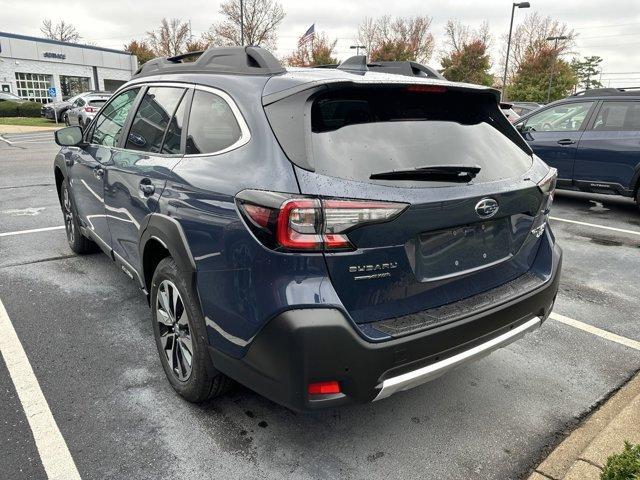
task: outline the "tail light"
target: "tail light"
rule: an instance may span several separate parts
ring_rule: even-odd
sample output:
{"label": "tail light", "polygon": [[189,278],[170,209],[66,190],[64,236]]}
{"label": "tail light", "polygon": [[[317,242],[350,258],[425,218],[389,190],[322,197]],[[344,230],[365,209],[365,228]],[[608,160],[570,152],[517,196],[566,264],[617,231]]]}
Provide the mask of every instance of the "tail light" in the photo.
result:
{"label": "tail light", "polygon": [[241,192],[237,197],[239,209],[253,233],[268,247],[280,250],[295,251],[328,251],[351,250],[355,248],[347,236],[348,231],[367,224],[386,222],[396,217],[406,208],[408,204],[400,203],[338,199],[324,199],[250,190]]}
{"label": "tail light", "polygon": [[552,205],[554,197],[556,187],[557,177],[557,169],[553,168],[550,168],[548,173],[538,184],[538,186],[544,195],[541,210],[544,214],[548,214]]}
{"label": "tail light", "polygon": [[86,112],[93,113],[95,111],[94,108],[95,107],[89,106],[85,106],[84,109]]}

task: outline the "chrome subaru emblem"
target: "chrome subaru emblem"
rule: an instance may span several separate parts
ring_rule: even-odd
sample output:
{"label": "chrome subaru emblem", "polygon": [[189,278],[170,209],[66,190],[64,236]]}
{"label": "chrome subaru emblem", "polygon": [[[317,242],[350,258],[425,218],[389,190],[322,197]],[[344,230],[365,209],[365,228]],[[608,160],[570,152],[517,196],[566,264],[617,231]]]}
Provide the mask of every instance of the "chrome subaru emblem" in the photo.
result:
{"label": "chrome subaru emblem", "polygon": [[498,211],[499,206],[497,201],[491,198],[486,198],[481,200],[476,204],[475,209],[476,212],[479,217],[485,219],[493,217]]}

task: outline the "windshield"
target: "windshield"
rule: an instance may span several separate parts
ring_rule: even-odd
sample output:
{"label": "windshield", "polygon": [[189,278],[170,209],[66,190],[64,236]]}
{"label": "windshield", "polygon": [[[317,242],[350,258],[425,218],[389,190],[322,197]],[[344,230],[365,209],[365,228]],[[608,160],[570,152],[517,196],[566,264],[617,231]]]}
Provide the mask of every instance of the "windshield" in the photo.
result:
{"label": "windshield", "polygon": [[368,180],[371,175],[376,173],[433,166],[477,166],[482,168],[473,182],[493,181],[519,176],[530,168],[533,158],[501,132],[492,115],[500,114],[498,105],[476,95],[459,92],[414,92],[409,88],[376,90],[351,89],[323,94],[314,101],[311,118],[312,132],[311,147],[314,167],[318,173],[354,180]]}

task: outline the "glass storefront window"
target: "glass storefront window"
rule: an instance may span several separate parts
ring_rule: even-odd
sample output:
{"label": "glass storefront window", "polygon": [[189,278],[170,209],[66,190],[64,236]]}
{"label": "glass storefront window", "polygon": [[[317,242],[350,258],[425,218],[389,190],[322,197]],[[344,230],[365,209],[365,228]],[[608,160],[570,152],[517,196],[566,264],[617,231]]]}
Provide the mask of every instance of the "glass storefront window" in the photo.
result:
{"label": "glass storefront window", "polygon": [[52,101],[48,95],[48,88],[53,86],[52,75],[24,73],[16,73],[17,93],[19,96],[25,99],[42,103],[48,103]]}
{"label": "glass storefront window", "polygon": [[89,77],[63,76],[62,74],[60,77],[60,87],[63,100],[65,100],[69,98],[90,90],[90,81]]}

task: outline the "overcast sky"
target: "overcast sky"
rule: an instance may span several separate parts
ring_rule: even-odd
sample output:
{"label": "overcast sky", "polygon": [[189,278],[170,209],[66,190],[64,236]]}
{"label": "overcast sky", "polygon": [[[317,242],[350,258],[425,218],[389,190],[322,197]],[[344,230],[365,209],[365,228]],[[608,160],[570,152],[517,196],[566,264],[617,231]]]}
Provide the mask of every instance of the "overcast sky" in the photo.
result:
{"label": "overcast sky", "polygon": [[[206,31],[212,23],[220,19],[219,8],[220,0],[138,0],[131,2],[120,0],[0,0],[0,31],[40,36],[39,27],[43,18],[64,19],[75,24],[82,37],[81,41],[89,41],[103,47],[120,48],[131,38],[143,38],[146,31],[155,28],[162,17],[191,20],[193,35]],[[337,54],[342,60],[354,52],[348,48],[353,44],[357,26],[364,17],[388,14],[395,16],[428,15],[433,18],[432,31],[436,38],[436,50],[441,43],[444,25],[448,19],[456,19],[475,27],[484,20],[488,21],[494,38],[493,44],[494,72],[499,72],[502,68],[499,64],[501,39],[508,29],[512,1],[500,0],[455,0],[451,1],[409,0],[326,0],[320,1],[280,0],[287,15],[279,30],[278,56],[284,56],[294,49],[298,39],[311,24],[315,22],[317,31],[324,31],[332,38],[338,38]],[[603,57],[603,83],[620,86],[640,85],[640,0],[531,0],[531,10],[516,10],[516,24],[526,13],[536,11],[543,16],[547,15],[566,23],[578,33],[578,50],[580,55],[598,55]],[[439,66],[437,53],[429,63],[433,66]]]}

